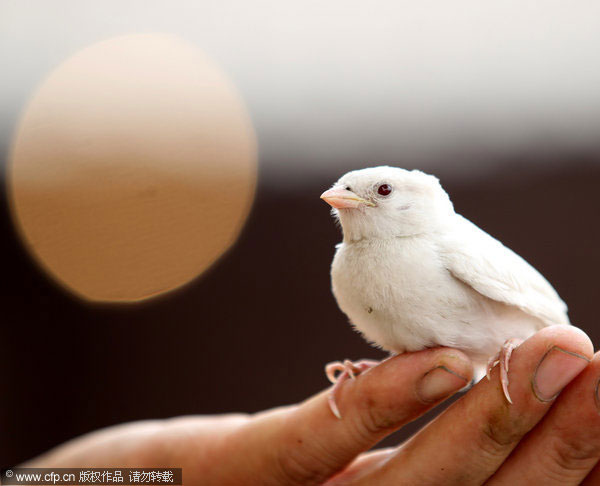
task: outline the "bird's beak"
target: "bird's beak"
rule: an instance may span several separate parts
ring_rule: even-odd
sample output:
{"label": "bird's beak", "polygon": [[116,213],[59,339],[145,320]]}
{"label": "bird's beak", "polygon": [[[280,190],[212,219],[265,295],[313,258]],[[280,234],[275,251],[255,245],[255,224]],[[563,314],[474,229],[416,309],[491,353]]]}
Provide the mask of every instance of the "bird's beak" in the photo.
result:
{"label": "bird's beak", "polygon": [[358,196],[352,191],[339,187],[334,187],[324,192],[320,197],[322,199],[334,208],[338,209],[349,208],[356,208],[363,204],[370,206],[374,206],[374,204]]}

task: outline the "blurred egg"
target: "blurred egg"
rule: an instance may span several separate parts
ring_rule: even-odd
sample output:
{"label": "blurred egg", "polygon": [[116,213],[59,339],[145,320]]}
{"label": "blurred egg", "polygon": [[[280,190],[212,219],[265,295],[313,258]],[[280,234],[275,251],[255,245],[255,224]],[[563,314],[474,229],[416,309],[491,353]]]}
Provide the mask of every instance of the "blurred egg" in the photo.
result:
{"label": "blurred egg", "polygon": [[86,300],[111,302],[141,300],[178,288],[201,274],[234,243],[250,210],[256,183],[256,141],[250,120],[239,94],[221,70],[201,50],[174,36],[150,34],[116,37],[85,48],[58,66],[34,93],[22,117],[15,136],[8,179],[12,216],[28,249],[45,270],[64,287]]}

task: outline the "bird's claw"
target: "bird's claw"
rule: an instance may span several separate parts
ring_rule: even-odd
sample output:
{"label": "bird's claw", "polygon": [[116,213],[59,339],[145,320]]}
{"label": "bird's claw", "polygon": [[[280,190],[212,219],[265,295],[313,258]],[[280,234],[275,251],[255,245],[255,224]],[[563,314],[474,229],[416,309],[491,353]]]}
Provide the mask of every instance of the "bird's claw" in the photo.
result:
{"label": "bird's claw", "polygon": [[513,403],[508,390],[509,382],[508,372],[509,370],[509,364],[512,353],[523,341],[519,339],[513,338],[507,340],[503,345],[500,351],[494,356],[489,359],[486,371],[487,380],[491,380],[491,373],[494,367],[499,364],[500,366],[500,381],[504,395],[509,403]]}
{"label": "bird's claw", "polygon": [[[325,372],[328,379],[333,385],[328,398],[329,407],[334,415],[340,420],[342,417],[336,402],[337,393],[341,385],[349,378],[354,380],[357,376],[378,364],[378,362],[373,360],[362,360],[354,362],[349,360],[345,360],[342,362],[339,361],[330,363],[325,366]],[[336,372],[340,372],[340,374],[336,376]]]}

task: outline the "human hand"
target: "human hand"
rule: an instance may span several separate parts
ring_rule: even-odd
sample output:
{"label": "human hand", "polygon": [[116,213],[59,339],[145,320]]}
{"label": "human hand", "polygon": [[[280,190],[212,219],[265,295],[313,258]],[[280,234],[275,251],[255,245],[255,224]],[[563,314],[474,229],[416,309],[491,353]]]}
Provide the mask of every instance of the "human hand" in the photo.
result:
{"label": "human hand", "polygon": [[[234,415],[185,417],[160,421],[138,422],[109,428],[72,441],[26,464],[31,467],[182,467],[186,484],[219,485],[260,484],[311,485],[462,484],[562,484],[600,484],[600,467],[595,467],[600,455],[600,418],[597,393],[600,370],[600,355],[592,359],[593,345],[584,333],[573,327],[557,326],[541,330],[515,350],[510,361],[510,391],[514,404],[508,404],[502,392],[496,367],[490,381],[484,379],[409,441],[397,448],[365,452],[383,438],[424,413],[467,384],[471,378],[471,364],[461,352],[446,347],[396,356],[343,385],[336,399],[344,419],[335,419],[327,404],[327,390],[298,405],[279,408],[254,415]],[[551,398],[564,387],[557,399]]]}

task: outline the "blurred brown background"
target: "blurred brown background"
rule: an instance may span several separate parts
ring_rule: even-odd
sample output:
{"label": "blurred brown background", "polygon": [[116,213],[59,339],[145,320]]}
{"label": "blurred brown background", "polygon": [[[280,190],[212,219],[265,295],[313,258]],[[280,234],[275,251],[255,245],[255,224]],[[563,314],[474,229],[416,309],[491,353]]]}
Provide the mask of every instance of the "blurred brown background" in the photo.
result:
{"label": "blurred brown background", "polygon": [[[363,13],[356,7],[322,13],[318,20],[306,20],[315,13],[311,4],[303,16],[255,5],[252,18],[244,20],[242,6],[230,1],[224,14],[181,2],[175,8],[159,3],[141,13],[139,2],[128,2],[119,15],[93,1],[90,8],[65,1],[64,6],[76,28],[62,34],[57,17],[33,13],[17,1],[2,4],[2,65],[7,68],[0,125],[2,166],[7,166],[15,123],[29,95],[48,70],[84,44],[126,30],[162,29],[190,36],[195,20],[205,28],[195,41],[219,61],[241,91],[258,135],[259,177],[254,205],[236,245],[205,274],[179,291],[143,303],[123,306],[90,304],[70,296],[41,271],[21,244],[12,222],[4,188],[0,220],[3,290],[0,317],[0,466],[15,465],[77,435],[120,422],[180,415],[255,411],[298,401],[328,386],[322,370],[326,362],[343,358],[384,357],[350,329],[329,290],[329,266],[340,235],[319,195],[344,171],[384,162],[408,168],[419,168],[437,174],[459,211],[527,259],[550,280],[569,306],[572,321],[600,342],[595,310],[600,237],[596,218],[600,202],[600,99],[597,66],[588,62],[598,54],[600,35],[587,20],[597,12],[579,12],[564,31],[554,31],[566,14],[555,5],[546,7],[544,19],[531,10],[510,24],[509,20],[525,9],[515,3],[498,17],[498,12],[482,12],[475,3],[464,2],[478,14],[443,23],[400,3],[391,17],[401,24],[409,14],[416,38],[423,25],[438,35],[416,45],[381,33],[397,32],[398,25],[380,23],[391,14],[378,7]],[[221,41],[242,24],[259,19],[265,27],[256,42],[242,36],[233,47]],[[322,47],[292,40],[289,35],[310,28]],[[465,34],[464,27],[478,27],[469,42],[452,43]],[[410,91],[418,85],[415,70],[429,83],[422,92]],[[417,428],[417,423],[389,441],[400,441]],[[279,52],[275,41],[289,41],[287,56]],[[333,41],[363,48],[350,54]],[[499,29],[486,32],[486,23],[498,22]],[[499,71],[482,62],[491,55]],[[236,45],[245,52],[238,58],[230,54]],[[380,35],[369,51],[369,33]],[[412,52],[414,63],[406,65],[406,51]],[[301,91],[302,75],[312,82]]]}

